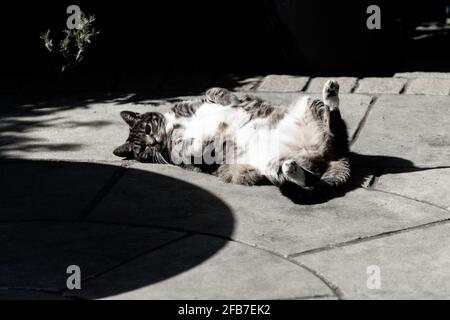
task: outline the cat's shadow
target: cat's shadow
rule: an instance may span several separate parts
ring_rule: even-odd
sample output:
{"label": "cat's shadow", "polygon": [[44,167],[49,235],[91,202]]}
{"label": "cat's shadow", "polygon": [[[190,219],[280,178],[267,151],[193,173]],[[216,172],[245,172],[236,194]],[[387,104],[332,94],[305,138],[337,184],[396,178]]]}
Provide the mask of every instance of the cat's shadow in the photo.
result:
{"label": "cat's shadow", "polygon": [[344,186],[335,190],[327,189],[321,189],[313,191],[306,191],[293,184],[284,184],[280,189],[281,193],[295,203],[301,205],[311,205],[324,203],[336,198],[345,196],[347,193],[361,187],[371,188],[375,180],[383,174],[395,174],[435,169],[444,167],[416,167],[412,161],[399,157],[375,155],[365,155],[352,152],[350,155],[350,160],[352,171],[352,175],[348,183]]}

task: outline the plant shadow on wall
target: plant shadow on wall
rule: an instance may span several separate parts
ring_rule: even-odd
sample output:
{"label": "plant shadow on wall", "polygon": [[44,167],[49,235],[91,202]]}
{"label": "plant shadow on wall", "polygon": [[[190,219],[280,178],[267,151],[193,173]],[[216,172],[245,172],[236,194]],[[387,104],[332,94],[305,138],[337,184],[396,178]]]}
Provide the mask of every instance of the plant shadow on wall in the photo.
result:
{"label": "plant shadow on wall", "polygon": [[[234,221],[231,211],[222,201],[207,191],[183,181],[147,171],[101,164],[18,160],[4,162],[0,167],[0,239],[3,244],[0,250],[0,291],[8,289],[7,298],[38,297],[42,295],[53,297],[104,298],[141,288],[170,278],[194,268],[209,258],[224,246],[233,231]],[[69,265],[78,265],[81,270],[81,290],[67,290],[66,281],[69,276],[66,272]],[[220,234],[221,237],[208,238],[195,232]]]}

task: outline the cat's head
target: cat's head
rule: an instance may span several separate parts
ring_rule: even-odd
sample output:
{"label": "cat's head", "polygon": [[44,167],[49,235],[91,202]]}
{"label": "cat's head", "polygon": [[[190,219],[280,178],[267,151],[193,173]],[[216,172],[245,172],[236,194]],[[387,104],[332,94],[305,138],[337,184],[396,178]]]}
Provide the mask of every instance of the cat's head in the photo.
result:
{"label": "cat's head", "polygon": [[129,111],[122,111],[120,114],[123,120],[128,124],[130,129],[129,136],[125,143],[118,147],[112,153],[117,156],[131,159],[135,159],[142,162],[155,162],[162,163],[166,162],[163,156],[167,147],[167,137],[165,128],[166,122],[165,117],[160,112],[150,112],[141,114]]}

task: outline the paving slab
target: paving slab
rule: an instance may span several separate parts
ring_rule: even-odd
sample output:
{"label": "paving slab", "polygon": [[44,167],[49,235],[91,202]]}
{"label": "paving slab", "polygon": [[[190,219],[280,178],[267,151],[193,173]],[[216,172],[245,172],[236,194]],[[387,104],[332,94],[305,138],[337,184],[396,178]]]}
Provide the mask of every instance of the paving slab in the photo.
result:
{"label": "paving slab", "polygon": [[358,86],[355,90],[356,93],[381,94],[397,94],[401,92],[407,82],[407,79],[397,78],[364,78],[359,80]]}
{"label": "paving slab", "polygon": [[[318,278],[304,269],[278,256],[239,243],[229,242],[223,249],[206,261],[198,266],[164,281],[153,281],[154,278],[164,278],[166,273],[190,263],[192,259],[212,245],[219,246],[225,240],[205,236],[197,235],[182,240],[166,247],[162,250],[157,250],[141,257],[91,281],[86,282],[82,291],[78,293],[85,298],[96,298],[100,296],[106,296],[110,299],[284,299],[315,295],[332,295],[331,290]],[[110,286],[121,288],[123,293],[111,296],[108,290]],[[137,287],[136,283],[145,283],[145,282],[156,282],[150,286],[143,286],[134,290],[128,290],[130,286]],[[164,268],[159,267],[164,260]]]}
{"label": "paving slab", "polygon": [[35,220],[57,219],[62,220],[73,220],[80,216],[90,205],[94,201],[96,196],[120,169],[118,165],[95,163],[79,163],[48,161],[24,161],[0,163],[0,221]]}
{"label": "paving slab", "polygon": [[391,173],[386,173],[380,176],[374,188],[377,190],[394,193],[414,199],[434,204],[450,211],[450,168],[444,168],[442,169],[437,169],[418,171],[411,171],[395,172],[395,170],[391,171]]}
{"label": "paving slab", "polygon": [[[187,171],[177,167],[153,164],[135,164],[131,167],[139,170],[127,172],[111,191],[87,218],[96,221],[109,221],[161,226],[228,237],[287,255],[381,233],[401,229],[450,217],[450,212],[442,209],[394,195],[362,189],[356,189],[342,196],[321,203],[306,205],[297,204],[282,194],[275,186],[261,186],[251,187],[222,183],[215,176]],[[232,218],[215,204],[202,201],[202,196],[195,191],[172,184],[161,183],[150,174],[146,177],[140,170],[181,180],[198,188],[206,190],[225,203],[231,212]]]}
{"label": "paving slab", "polygon": [[393,77],[404,78],[435,78],[450,79],[450,73],[448,72],[404,72],[400,73],[396,73]]}
{"label": "paving slab", "polygon": [[324,85],[328,79],[333,79],[338,81],[340,87],[339,91],[341,94],[346,93],[351,93],[355,87],[356,87],[358,82],[358,78],[354,77],[318,77],[311,79],[307,89],[307,92],[314,93],[321,93]]}
{"label": "paving slab", "polygon": [[[183,233],[173,231],[124,226],[105,225],[88,223],[40,222],[33,223],[0,223],[0,237],[2,245],[0,252],[0,287],[13,289],[18,288],[32,288],[46,290],[63,290],[67,288],[66,283],[68,277],[73,273],[67,274],[67,268],[71,265],[77,265],[81,272],[81,284],[83,288],[83,280],[111,269],[135,257],[162,246],[183,236]],[[208,258],[211,251],[195,260],[199,262]],[[164,268],[164,261],[160,261],[159,268]],[[153,281],[160,281],[164,279],[156,277]],[[210,247],[212,252],[218,249]],[[166,276],[173,276],[169,272]],[[110,285],[110,290],[115,290]]]}
{"label": "paving slab", "polygon": [[450,97],[440,96],[429,97],[425,96],[382,96],[376,101],[365,125],[356,143],[352,146],[352,150],[360,154],[378,156],[378,167],[425,167],[446,166],[450,165],[450,137],[448,127],[450,116],[449,110],[450,104]]}
{"label": "paving slab", "polygon": [[444,78],[418,78],[410,80],[405,90],[405,94],[426,95],[450,95],[450,78],[442,79]]}
{"label": "paving slab", "polygon": [[[448,253],[450,249],[450,243],[447,238],[450,231],[450,224],[444,224],[402,233],[347,246],[297,257],[296,260],[301,262],[320,273],[340,288],[345,298],[352,299],[450,299],[450,258]],[[377,282],[373,276],[380,275],[379,290],[377,286]]]}
{"label": "paving slab", "polygon": [[303,77],[284,75],[267,75],[260,83],[257,88],[258,91],[279,92],[299,92],[303,90],[306,86],[309,80],[309,77]]}

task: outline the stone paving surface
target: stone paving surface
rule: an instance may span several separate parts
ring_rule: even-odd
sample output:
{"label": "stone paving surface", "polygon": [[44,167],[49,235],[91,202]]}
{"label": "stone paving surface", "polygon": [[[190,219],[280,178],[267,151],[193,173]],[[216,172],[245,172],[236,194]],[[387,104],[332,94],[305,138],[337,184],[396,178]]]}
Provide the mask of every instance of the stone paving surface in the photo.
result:
{"label": "stone paving surface", "polygon": [[450,79],[430,78],[418,78],[416,79],[412,79],[409,83],[406,89],[405,94],[413,94],[436,95],[450,95]]}
{"label": "stone paving surface", "polygon": [[416,169],[407,170],[400,173],[395,170],[391,173],[385,173],[377,180],[376,187],[377,190],[393,193],[435,205],[450,210],[450,184],[448,183],[450,180],[450,168],[442,168],[444,169],[435,170],[415,171]]}
{"label": "stone paving surface", "polygon": [[[387,165],[391,167],[430,167],[445,166],[449,164],[450,154],[450,135],[448,123],[450,96],[397,96],[392,95],[379,97],[369,114],[363,132],[353,146],[353,151],[363,154],[391,157],[379,165]],[[396,158],[402,158],[411,164]]]}
{"label": "stone paving surface", "polygon": [[[350,190],[345,196],[332,199],[326,202],[305,206],[298,205],[287,199],[273,186],[251,187],[219,183],[214,176],[189,172],[182,169],[158,165],[137,164],[131,167],[139,170],[131,173],[126,173],[99,205],[93,211],[89,217],[96,221],[109,221],[142,225],[172,227],[221,236],[229,236],[231,228],[234,239],[285,255],[312,250],[316,248],[360,238],[373,236],[381,232],[392,231],[443,219],[450,218],[449,212],[417,202],[410,201],[399,196],[361,189]],[[202,200],[202,194],[188,188],[180,195],[179,186],[158,183],[159,189],[149,190],[151,185],[155,184],[153,174],[147,179],[140,170],[152,173],[159,173],[171,178],[177,178],[208,192],[222,200],[233,214],[233,219],[227,219],[227,213],[211,201]],[[193,201],[187,209],[186,203]],[[174,193],[179,195],[173,199]]]}
{"label": "stone paving surface", "polygon": [[[0,298],[13,299],[347,299],[450,298],[450,243],[448,239],[450,215],[450,137],[448,133],[450,95],[399,94],[403,85],[409,86],[416,79],[446,79],[421,74],[401,75],[383,80],[384,89],[362,90],[369,87],[369,80],[348,77],[343,79],[341,102],[341,111],[348,124],[352,144],[353,178],[347,189],[341,194],[311,202],[297,202],[273,186],[247,187],[222,183],[212,176],[187,171],[171,166],[122,161],[110,152],[127,137],[127,128],[118,115],[121,110],[147,111],[168,109],[171,103],[184,99],[176,94],[189,75],[146,80],[145,75],[118,79],[117,86],[122,90],[138,87],[140,91],[14,97],[7,95],[0,97],[0,239],[3,244],[0,250]],[[305,90],[318,98],[317,89],[326,78],[273,76],[269,78],[233,76],[216,79],[205,73],[196,83],[201,87],[205,78],[212,85],[224,83],[243,91],[249,91],[276,104],[286,104],[305,94]],[[69,291],[66,286],[68,265],[78,265],[82,271],[82,289]],[[379,272],[380,282],[373,278]]]}
{"label": "stone paving surface", "polygon": [[[449,224],[437,225],[379,238],[368,242],[363,242],[299,257],[295,260],[306,264],[317,271],[328,276],[345,294],[346,299],[449,299],[449,293],[448,284],[450,280],[450,259],[449,255],[450,247],[448,236],[450,229]],[[379,271],[380,279],[379,286],[368,277]],[[369,266],[379,267],[378,271],[367,267]]]}
{"label": "stone paving surface", "polygon": [[393,76],[395,77],[404,78],[430,78],[434,79],[439,78],[450,79],[450,73],[440,72],[403,72],[401,73],[397,73]]}
{"label": "stone paving surface", "polygon": [[280,91],[280,87],[283,92],[298,92],[303,90],[308,82],[309,78],[305,77],[286,76],[280,75],[269,75],[263,79],[258,87],[258,91]]}
{"label": "stone paving surface", "polygon": [[357,93],[385,94],[399,94],[403,89],[407,81],[406,79],[396,78],[365,78],[360,80],[358,86],[355,91]]}
{"label": "stone paving surface", "polygon": [[[167,273],[175,273],[194,256],[201,255],[210,250],[211,246],[224,246],[224,240],[201,235],[194,235],[164,248],[142,256],[126,265],[118,268],[104,276],[86,282],[83,291],[84,297],[89,298],[105,297],[115,299],[253,299],[281,299],[333,296],[331,289],[311,273],[288,260],[268,252],[235,242],[228,243],[223,250],[214,255],[205,262],[173,277],[164,282],[160,281],[160,277],[167,277]],[[111,295],[111,282],[115,287],[118,295]],[[134,283],[142,285],[134,290],[128,290]],[[164,271],[160,267],[161,263],[165,263]],[[149,270],[159,270],[150,274]],[[155,283],[152,285],[144,285],[147,283]]]}

